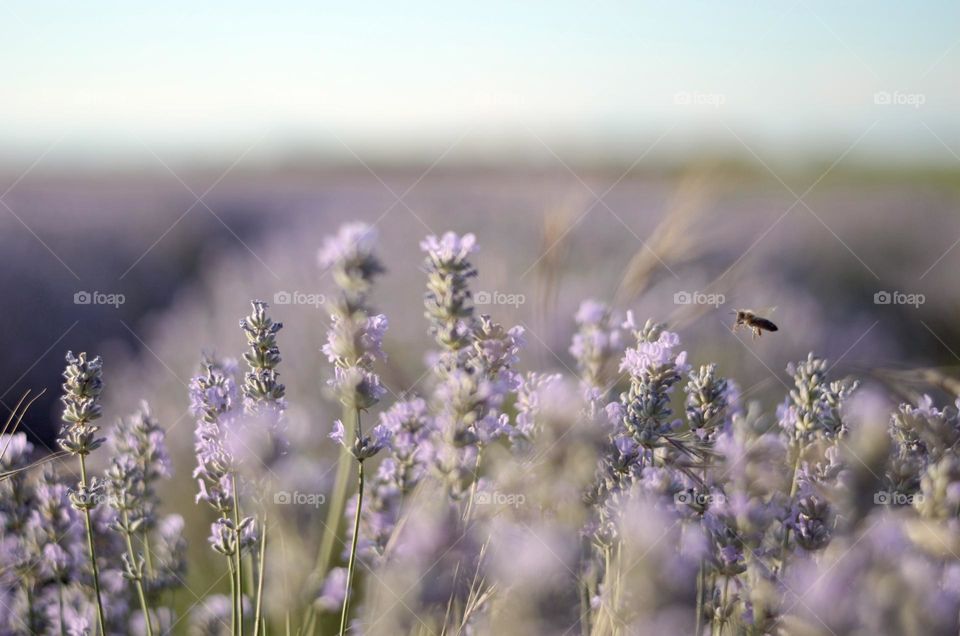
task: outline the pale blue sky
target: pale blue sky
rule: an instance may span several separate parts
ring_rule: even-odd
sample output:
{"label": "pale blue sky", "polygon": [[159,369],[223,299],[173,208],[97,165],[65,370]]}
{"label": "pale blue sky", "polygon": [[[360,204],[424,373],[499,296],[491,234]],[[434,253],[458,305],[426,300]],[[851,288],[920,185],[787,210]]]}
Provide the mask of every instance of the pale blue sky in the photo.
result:
{"label": "pale blue sky", "polygon": [[[59,139],[58,156],[103,159],[142,155],[142,142],[173,158],[232,156],[266,135],[253,154],[267,158],[294,149],[322,154],[343,152],[334,135],[365,155],[434,156],[469,131],[457,151],[463,155],[540,154],[544,143],[564,152],[628,157],[668,131],[656,151],[675,154],[748,145],[772,157],[838,154],[864,134],[851,156],[882,160],[917,157],[949,164],[960,151],[960,4],[953,2],[828,1],[532,2],[298,2],[11,2],[0,0],[0,156],[35,155]],[[890,93],[892,104],[876,104],[878,91]]]}

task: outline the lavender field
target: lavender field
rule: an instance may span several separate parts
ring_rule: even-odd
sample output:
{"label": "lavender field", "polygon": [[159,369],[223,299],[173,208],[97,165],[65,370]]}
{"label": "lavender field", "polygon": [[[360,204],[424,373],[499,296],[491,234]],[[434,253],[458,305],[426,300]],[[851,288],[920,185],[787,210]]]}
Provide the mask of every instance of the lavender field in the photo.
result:
{"label": "lavender field", "polygon": [[960,249],[959,7],[947,2],[621,3],[301,2],[31,3],[14,0],[0,5],[0,549],[0,636],[933,636],[960,634]]}
{"label": "lavender field", "polygon": [[[73,304],[50,317],[99,341],[113,355],[66,353],[63,387],[48,380],[10,391],[15,400],[2,438],[3,633],[955,634],[960,627],[955,447],[960,436],[949,344],[937,318],[953,301],[945,282],[950,265],[925,273],[923,254],[898,263],[883,255],[897,241],[907,240],[892,209],[896,196],[857,202],[873,208],[876,225],[866,237],[858,211],[843,211],[844,188],[831,183],[815,206],[839,211],[822,224],[811,209],[791,217],[790,201],[756,175],[732,189],[713,173],[619,180],[606,200],[588,194],[610,188],[610,178],[564,179],[558,173],[520,180],[438,175],[395,211],[368,182],[317,192],[224,189],[223,198],[260,213],[225,212],[236,246],[207,249],[187,279],[126,284],[122,252],[46,264],[44,293],[72,289],[68,263],[96,278],[96,292],[124,302]],[[142,266],[150,274],[189,238],[225,241],[222,231],[194,219]],[[750,304],[776,323],[777,332],[731,331],[732,311]],[[45,225],[38,192],[57,192],[49,183],[23,189],[52,251],[72,233]],[[38,390],[58,397],[49,420],[63,422],[52,439],[30,423],[47,421]],[[928,214],[944,227],[950,189],[931,189]],[[104,241],[123,237],[124,250],[148,233],[103,226]],[[156,303],[154,314],[120,318],[130,305]],[[388,210],[381,218],[338,214],[339,208]],[[77,227],[100,222],[95,214],[77,217]]]}

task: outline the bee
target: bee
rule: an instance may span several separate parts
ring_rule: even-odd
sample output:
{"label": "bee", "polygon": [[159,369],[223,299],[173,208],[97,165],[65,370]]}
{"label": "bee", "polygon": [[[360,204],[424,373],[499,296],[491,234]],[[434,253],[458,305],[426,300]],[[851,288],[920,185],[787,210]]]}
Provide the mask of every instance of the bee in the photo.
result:
{"label": "bee", "polygon": [[733,331],[736,331],[740,326],[753,331],[753,338],[761,337],[764,330],[772,332],[778,331],[778,327],[771,320],[759,316],[751,310],[743,309],[732,311],[736,316],[735,322],[733,326]]}

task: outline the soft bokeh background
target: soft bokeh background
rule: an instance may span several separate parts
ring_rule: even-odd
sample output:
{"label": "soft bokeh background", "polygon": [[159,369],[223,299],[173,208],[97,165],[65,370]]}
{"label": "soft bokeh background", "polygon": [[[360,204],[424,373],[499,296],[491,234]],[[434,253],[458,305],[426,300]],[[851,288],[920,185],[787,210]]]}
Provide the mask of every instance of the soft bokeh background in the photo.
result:
{"label": "soft bokeh background", "polygon": [[[248,311],[248,299],[329,292],[331,282],[316,266],[317,246],[344,221],[363,220],[379,227],[387,273],[375,301],[390,318],[386,382],[396,394],[415,391],[425,368],[419,354],[427,344],[421,307],[420,238],[450,229],[479,235],[478,290],[505,301],[480,308],[528,330],[527,367],[564,369],[575,307],[589,295],[676,325],[696,362],[715,360],[768,408],[784,394],[785,364],[812,349],[837,361],[837,371],[862,374],[879,368],[950,367],[960,363],[955,272],[960,260],[960,82],[960,6],[946,2],[799,2],[549,3],[305,3],[0,3],[0,352],[0,403],[7,411],[25,389],[49,389],[25,424],[39,441],[50,445],[58,424],[55,400],[65,350],[88,350],[105,356],[109,416],[124,414],[146,397],[171,432],[181,486],[189,491],[191,428],[185,386],[204,351],[237,356],[243,344],[236,320]],[[283,373],[298,421],[325,440],[334,411],[320,389],[330,372],[319,351],[327,322],[323,305],[281,304]],[[733,307],[772,308],[781,332],[755,341],[729,330]],[[75,303],[77,292],[124,295],[120,307]],[[719,306],[676,304],[676,293],[721,293]],[[923,304],[875,304],[875,293],[923,294]]]}

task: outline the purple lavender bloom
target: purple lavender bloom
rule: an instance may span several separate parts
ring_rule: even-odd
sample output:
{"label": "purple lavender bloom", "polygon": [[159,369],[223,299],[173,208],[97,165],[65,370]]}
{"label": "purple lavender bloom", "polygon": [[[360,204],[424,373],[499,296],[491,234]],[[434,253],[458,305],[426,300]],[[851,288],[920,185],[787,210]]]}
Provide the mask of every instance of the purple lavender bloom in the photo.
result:
{"label": "purple lavender bloom", "polygon": [[425,266],[428,276],[425,300],[425,315],[430,323],[430,331],[440,345],[450,351],[459,350],[466,344],[473,329],[473,308],[469,303],[471,296],[468,285],[469,279],[476,276],[477,272],[468,259],[478,249],[474,234],[467,234],[462,237],[448,231],[441,239],[430,235],[419,245],[426,254]]}
{"label": "purple lavender bloom", "polygon": [[[189,633],[193,636],[226,636],[231,633],[231,615],[233,607],[230,597],[218,594],[208,596],[191,608],[189,615]],[[244,598],[242,608],[244,617],[249,618],[251,608],[248,600]]]}
{"label": "purple lavender bloom", "polygon": [[560,383],[562,377],[558,374],[540,374],[531,372],[522,377],[516,395],[516,414],[512,425],[505,415],[501,415],[505,430],[515,450],[522,451],[530,446],[531,442],[539,432],[540,424],[540,415],[545,399],[549,399],[556,386]]}
{"label": "purple lavender bloom", "polygon": [[197,501],[206,501],[225,517],[232,509],[235,463],[226,441],[231,429],[236,427],[238,393],[235,380],[227,370],[231,367],[207,362],[205,374],[196,377],[190,382],[191,400],[194,413],[200,416],[195,433],[195,453],[198,465],[192,474],[198,483],[199,491]]}
{"label": "purple lavender bloom", "polygon": [[102,362],[99,356],[90,360],[85,352],[75,356],[69,351],[66,356],[67,364],[64,374],[63,395],[61,399],[64,406],[63,419],[65,423],[58,439],[60,446],[71,454],[85,456],[100,446],[104,440],[95,436],[99,429],[93,422],[101,417],[100,395],[103,389],[102,372]]}
{"label": "purple lavender bloom", "polygon": [[358,366],[345,367],[337,366],[334,369],[334,378],[329,381],[330,385],[335,388],[343,403],[348,407],[362,410],[366,410],[378,403],[388,391],[382,384],[378,374]]}
{"label": "purple lavender bloom", "polygon": [[426,237],[420,244],[421,250],[427,253],[429,259],[435,262],[438,266],[451,267],[461,267],[469,256],[476,252],[478,248],[475,235],[471,233],[459,236],[453,232],[446,232],[440,239],[434,235]]}
{"label": "purple lavender bloom", "polygon": [[584,392],[591,401],[601,399],[605,381],[604,370],[608,364],[622,349],[622,334],[617,325],[618,321],[607,305],[593,300],[585,300],[579,307],[575,319],[578,329],[574,336],[569,350],[576,362]]}
{"label": "purple lavender bloom", "polygon": [[810,353],[805,361],[788,365],[787,370],[794,378],[795,388],[790,391],[790,395],[777,411],[780,425],[786,435],[803,443],[808,442],[815,437],[833,439],[842,435],[846,429],[841,414],[842,403],[856,388],[856,383],[830,382],[826,379],[827,362]]}
{"label": "purple lavender bloom", "polygon": [[383,314],[370,316],[365,297],[372,286],[374,276],[383,271],[373,254],[376,235],[366,225],[343,226],[338,237],[328,239],[321,256],[322,266],[333,268],[336,282],[343,295],[334,303],[326,343],[321,350],[334,365],[334,377],[328,382],[342,403],[349,408],[364,410],[376,404],[385,393],[378,376],[373,373],[373,363],[386,358],[382,345],[385,332],[388,326],[387,318]]}
{"label": "purple lavender bloom", "polygon": [[338,419],[339,420],[335,420],[331,433],[329,435],[330,438],[340,445],[345,445],[344,440],[345,430],[342,421]]}
{"label": "purple lavender bloom", "polygon": [[243,356],[249,367],[243,382],[244,410],[249,415],[259,415],[266,414],[272,421],[274,429],[278,429],[285,406],[285,386],[279,382],[276,367],[282,362],[275,335],[284,327],[282,323],[274,321],[265,311],[268,306],[265,302],[254,300],[252,304],[253,310],[250,315],[240,320],[240,327],[244,331],[249,349]]}
{"label": "purple lavender bloom", "polygon": [[626,349],[619,371],[628,372],[633,376],[642,376],[665,366],[672,365],[682,372],[687,370],[686,359],[686,351],[675,355],[672,350],[679,345],[679,335],[666,331],[661,331],[655,340],[641,340],[635,347]]}
{"label": "purple lavender bloom", "polygon": [[128,480],[120,492],[121,484],[117,483],[113,493],[116,503],[128,498],[126,502],[133,521],[141,520],[149,529],[155,522],[154,513],[160,502],[156,492],[158,481],[171,477],[171,466],[165,443],[165,433],[151,414],[148,404],[142,401],[140,410],[129,419],[121,419],[109,437],[114,454],[113,464],[115,473],[124,472],[116,475],[119,481]]}
{"label": "purple lavender bloom", "polygon": [[363,304],[363,299],[369,291],[375,277],[384,270],[374,253],[378,237],[376,229],[364,223],[351,223],[340,226],[337,235],[326,237],[318,255],[319,266],[326,271],[331,271],[335,282],[346,296],[347,304],[355,306]]}
{"label": "purple lavender bloom", "polygon": [[362,366],[368,367],[378,360],[387,360],[382,348],[383,337],[388,326],[387,316],[380,314],[365,318],[357,324],[337,314],[332,314],[331,319],[331,326],[327,333],[327,342],[322,348],[322,352],[327,356],[328,361],[342,367]]}
{"label": "purple lavender bloom", "polygon": [[345,448],[360,462],[374,456],[390,444],[391,433],[389,429],[382,425],[377,425],[371,430],[369,435],[360,435],[350,444],[344,439],[345,433],[344,426],[340,420],[336,420],[332,431],[329,437]]}
{"label": "purple lavender bloom", "polygon": [[726,379],[717,376],[717,364],[701,366],[698,372],[690,371],[689,381],[684,390],[686,394],[686,412],[688,425],[701,442],[711,444],[720,430],[728,424],[727,414],[729,389]]}
{"label": "purple lavender bloom", "polygon": [[803,548],[809,551],[822,550],[830,541],[834,523],[832,507],[826,499],[808,488],[803,490],[794,507],[795,510],[791,524],[794,530],[796,541]]}
{"label": "purple lavender bloom", "polygon": [[431,434],[432,421],[428,414],[426,402],[419,397],[412,400],[397,402],[389,409],[380,415],[380,423],[389,433],[391,454],[408,470],[419,472],[423,470],[423,459],[418,452],[423,446]]}
{"label": "purple lavender bloom", "polygon": [[339,610],[343,603],[345,593],[347,572],[345,568],[339,567],[331,569],[324,581],[320,594],[315,603],[323,610],[329,612],[334,612]]}
{"label": "purple lavender bloom", "polygon": [[637,339],[637,345],[626,350],[619,369],[630,374],[631,382],[630,389],[619,397],[623,412],[622,423],[641,445],[648,448],[654,448],[662,445],[678,426],[671,418],[670,397],[675,385],[689,369],[686,363],[686,352],[675,353],[674,349],[679,345],[679,337],[649,320],[642,328],[636,329],[631,312],[624,326],[632,328]]}

